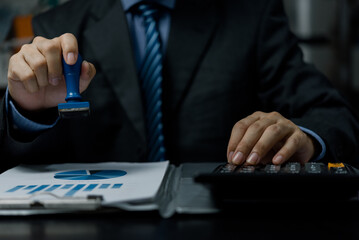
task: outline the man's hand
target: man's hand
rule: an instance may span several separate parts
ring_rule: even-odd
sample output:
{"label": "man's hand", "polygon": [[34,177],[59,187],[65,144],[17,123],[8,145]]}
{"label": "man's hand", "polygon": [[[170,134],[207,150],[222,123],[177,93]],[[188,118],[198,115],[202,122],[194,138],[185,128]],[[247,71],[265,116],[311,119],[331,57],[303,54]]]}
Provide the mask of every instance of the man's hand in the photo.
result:
{"label": "man's hand", "polygon": [[[33,111],[44,109],[56,106],[64,101],[66,94],[66,86],[62,70],[62,55],[67,64],[72,65],[76,63],[78,54],[78,47],[77,40],[74,35],[68,33],[53,39],[46,39],[42,37],[36,37],[31,44],[25,44],[18,53],[12,56],[9,63],[8,74],[8,84],[9,92],[14,101],[24,110]],[[87,88],[96,72],[94,65],[88,62],[84,61],[82,65],[80,80],[80,92],[82,92]]]}
{"label": "man's hand", "polygon": [[310,160],[314,154],[314,145],[312,139],[303,132],[292,122],[276,112],[269,113],[255,112],[255,113],[243,119],[236,123],[232,130],[231,136],[229,141],[227,153],[228,162],[237,165],[245,163],[251,165],[255,165],[261,163],[265,164],[271,162],[278,165],[283,163],[289,160],[304,163]]}

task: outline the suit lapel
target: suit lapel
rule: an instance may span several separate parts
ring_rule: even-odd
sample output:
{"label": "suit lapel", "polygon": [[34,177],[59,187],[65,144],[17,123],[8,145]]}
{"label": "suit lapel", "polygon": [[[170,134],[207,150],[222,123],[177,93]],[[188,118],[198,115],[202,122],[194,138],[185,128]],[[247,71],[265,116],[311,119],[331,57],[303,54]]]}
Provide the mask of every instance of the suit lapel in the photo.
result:
{"label": "suit lapel", "polygon": [[142,138],[145,142],[145,128],[143,110],[140,88],[137,75],[131,41],[125,14],[119,1],[116,2],[104,17],[97,22],[84,32],[85,39],[89,44],[94,53],[100,67],[103,72],[107,77],[124,109],[130,120]]}
{"label": "suit lapel", "polygon": [[177,0],[175,9],[172,15],[171,22],[171,26],[164,66],[164,98],[169,101],[165,103],[165,107],[171,109],[171,112],[177,110],[187,93],[195,76],[206,51],[208,48],[217,26],[217,10],[215,0]]}

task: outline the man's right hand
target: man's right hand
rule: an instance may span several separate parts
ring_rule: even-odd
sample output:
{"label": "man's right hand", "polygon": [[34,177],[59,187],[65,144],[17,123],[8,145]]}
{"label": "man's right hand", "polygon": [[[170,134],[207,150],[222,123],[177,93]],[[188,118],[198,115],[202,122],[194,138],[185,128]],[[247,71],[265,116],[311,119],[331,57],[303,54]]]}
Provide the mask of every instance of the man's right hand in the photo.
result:
{"label": "man's right hand", "polygon": [[[42,37],[36,37],[31,44],[27,44],[23,45],[20,51],[11,57],[8,70],[8,86],[9,92],[13,100],[23,109],[29,111],[36,111],[54,107],[61,103],[65,102],[66,90],[66,86],[62,70],[62,56],[68,65],[72,65],[76,63],[78,54],[78,47],[77,40],[74,35],[67,33],[53,39],[46,39]],[[86,61],[83,61],[81,70],[80,83],[80,92],[83,92],[89,85],[96,72],[94,65]]]}

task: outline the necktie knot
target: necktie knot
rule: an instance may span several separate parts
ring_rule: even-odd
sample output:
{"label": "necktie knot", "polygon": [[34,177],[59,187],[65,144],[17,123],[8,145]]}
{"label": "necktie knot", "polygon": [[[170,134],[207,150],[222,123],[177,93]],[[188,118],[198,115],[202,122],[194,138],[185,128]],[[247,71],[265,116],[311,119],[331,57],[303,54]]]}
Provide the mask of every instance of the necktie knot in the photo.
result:
{"label": "necktie knot", "polygon": [[155,4],[149,3],[142,3],[138,5],[137,10],[140,15],[144,17],[145,22],[156,21],[158,18],[158,14],[159,10],[157,6]]}

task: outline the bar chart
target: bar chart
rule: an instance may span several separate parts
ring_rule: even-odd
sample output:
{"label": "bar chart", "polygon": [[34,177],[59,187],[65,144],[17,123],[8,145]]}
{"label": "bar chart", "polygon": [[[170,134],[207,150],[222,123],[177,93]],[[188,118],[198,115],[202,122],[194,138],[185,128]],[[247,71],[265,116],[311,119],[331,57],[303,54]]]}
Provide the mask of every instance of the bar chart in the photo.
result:
{"label": "bar chart", "polygon": [[83,192],[90,193],[96,190],[97,192],[103,190],[116,190],[120,189],[123,184],[121,183],[115,183],[113,184],[57,184],[49,185],[51,184],[35,185],[18,185],[11,188],[6,191],[8,193],[14,193],[18,194],[21,193],[29,195],[42,192],[47,193],[55,193],[60,196],[69,197],[75,196],[79,192]]}

